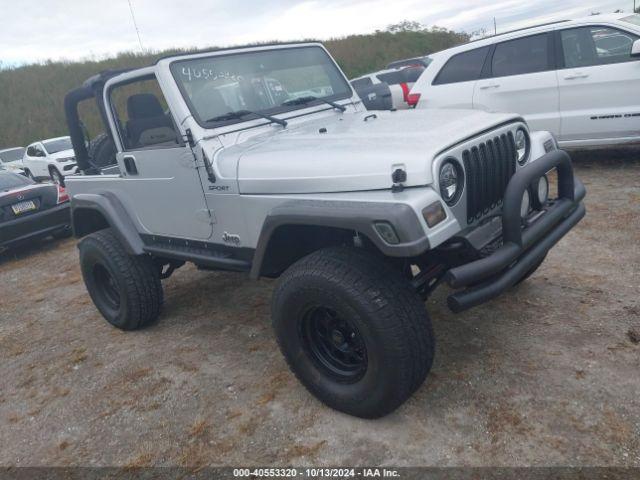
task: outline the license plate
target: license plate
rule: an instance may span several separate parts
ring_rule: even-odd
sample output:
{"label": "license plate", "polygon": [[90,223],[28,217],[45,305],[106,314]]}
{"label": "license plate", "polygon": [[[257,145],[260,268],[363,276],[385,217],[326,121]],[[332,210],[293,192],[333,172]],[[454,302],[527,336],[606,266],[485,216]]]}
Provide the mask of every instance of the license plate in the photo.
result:
{"label": "license plate", "polygon": [[34,210],[36,210],[36,206],[34,202],[31,200],[27,200],[29,201],[23,201],[12,205],[12,209],[15,215]]}

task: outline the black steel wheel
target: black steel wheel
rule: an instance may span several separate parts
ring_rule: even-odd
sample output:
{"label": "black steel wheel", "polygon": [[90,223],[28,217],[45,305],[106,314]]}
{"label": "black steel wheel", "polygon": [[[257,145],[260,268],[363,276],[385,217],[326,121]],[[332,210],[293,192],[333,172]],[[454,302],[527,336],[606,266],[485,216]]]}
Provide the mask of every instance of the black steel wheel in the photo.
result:
{"label": "black steel wheel", "polygon": [[98,263],[94,265],[91,273],[93,277],[93,282],[96,286],[96,295],[100,297],[100,301],[113,310],[118,310],[120,306],[120,295],[117,283],[109,270],[105,265]]}
{"label": "black steel wheel", "polygon": [[342,318],[335,310],[322,306],[313,306],[299,321],[299,333],[305,349],[317,366],[327,374],[334,377],[339,381],[347,383],[357,382],[363,376],[367,369],[367,353],[364,341],[356,326],[346,318]]}

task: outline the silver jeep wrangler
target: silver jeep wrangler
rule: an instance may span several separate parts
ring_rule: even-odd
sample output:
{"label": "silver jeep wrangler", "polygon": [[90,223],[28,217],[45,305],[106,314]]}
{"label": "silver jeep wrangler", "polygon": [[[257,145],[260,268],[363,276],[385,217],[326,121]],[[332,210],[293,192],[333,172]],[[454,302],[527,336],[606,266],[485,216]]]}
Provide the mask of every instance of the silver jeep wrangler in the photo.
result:
{"label": "silver jeep wrangler", "polygon": [[[221,50],[162,58],[153,66],[127,71],[101,73],[67,95],[64,109],[81,173],[67,178],[84,282],[98,310],[113,325],[126,331],[143,327],[159,317],[163,300],[162,280],[188,260],[203,269],[247,272],[253,278],[277,278],[272,304],[272,320],[277,340],[290,368],[309,391],[331,407],[364,418],[380,417],[396,409],[422,384],[432,365],[435,339],[423,300],[444,280],[454,289],[447,302],[456,313],[490,300],[534,273],[549,251],[584,215],[584,186],[574,177],[570,160],[548,132],[531,132],[520,116],[457,110],[386,112],[366,112],[340,68],[321,44],[304,43]],[[78,111],[81,103],[95,98],[118,164],[108,168],[91,157]],[[557,193],[550,194],[548,172],[557,170]]]}

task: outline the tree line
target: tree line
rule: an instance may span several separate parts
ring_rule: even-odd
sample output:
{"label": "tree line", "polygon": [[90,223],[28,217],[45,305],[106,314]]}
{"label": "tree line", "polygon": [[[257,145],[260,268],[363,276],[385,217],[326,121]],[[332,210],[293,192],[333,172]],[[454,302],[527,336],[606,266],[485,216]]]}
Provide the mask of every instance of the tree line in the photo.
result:
{"label": "tree line", "polygon": [[[51,61],[0,70],[0,149],[15,146],[24,146],[38,139],[68,135],[62,104],[65,94],[91,76],[103,70],[141,67],[152,64],[160,57],[175,53],[183,53],[190,50],[174,50],[139,53],[125,52],[104,60],[64,61]],[[352,35],[323,42],[349,78],[380,69],[391,61],[428,54],[469,41],[467,34],[436,27],[427,28],[415,22],[402,22],[368,35]],[[91,133],[96,134],[103,129],[96,110],[89,105],[81,115]]]}

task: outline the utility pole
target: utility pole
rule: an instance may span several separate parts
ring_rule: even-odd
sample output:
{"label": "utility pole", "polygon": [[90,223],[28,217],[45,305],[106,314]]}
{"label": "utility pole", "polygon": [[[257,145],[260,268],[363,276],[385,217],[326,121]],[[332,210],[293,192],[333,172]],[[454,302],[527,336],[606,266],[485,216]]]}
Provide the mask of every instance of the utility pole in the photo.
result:
{"label": "utility pole", "polygon": [[[494,24],[494,35],[497,35],[497,26],[496,17],[493,18]],[[635,0],[634,1],[635,3]]]}

